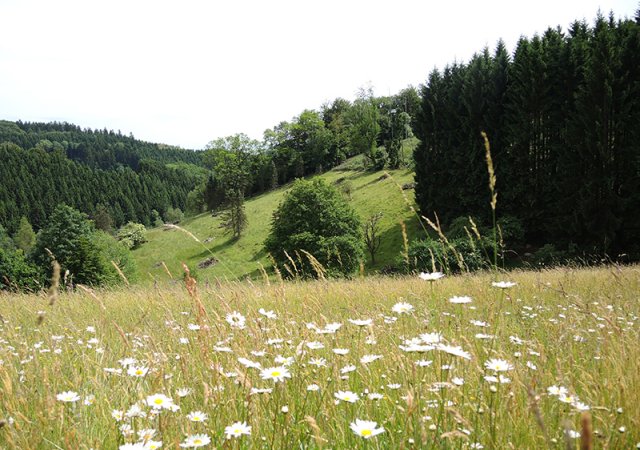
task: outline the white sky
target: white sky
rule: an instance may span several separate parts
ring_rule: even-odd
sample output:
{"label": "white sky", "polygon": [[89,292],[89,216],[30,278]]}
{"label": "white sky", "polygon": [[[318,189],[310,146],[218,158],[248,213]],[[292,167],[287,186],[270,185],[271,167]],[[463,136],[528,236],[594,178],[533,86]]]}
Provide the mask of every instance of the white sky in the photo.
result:
{"label": "white sky", "polygon": [[242,132],[261,140],[263,131],[308,109],[315,109],[338,96],[352,100],[357,89],[371,83],[377,95],[394,94],[411,84],[417,86],[425,81],[430,71],[457,60],[465,61],[487,44],[492,50],[501,36],[511,53],[519,36],[545,32],[546,27],[560,25],[565,29],[575,19],[585,19],[591,24],[599,8],[606,15],[612,9],[617,18],[632,17],[640,4],[637,0],[520,1],[338,0],[173,0],[0,0],[0,119],[31,121],[67,121],[83,127],[118,130],[144,140],[200,149],[212,139]]}

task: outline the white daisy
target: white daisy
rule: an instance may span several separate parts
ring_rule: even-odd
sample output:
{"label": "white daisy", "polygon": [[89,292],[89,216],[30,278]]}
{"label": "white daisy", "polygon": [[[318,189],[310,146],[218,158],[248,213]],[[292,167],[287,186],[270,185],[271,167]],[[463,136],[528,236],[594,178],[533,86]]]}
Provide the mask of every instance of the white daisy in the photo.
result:
{"label": "white daisy", "polygon": [[243,435],[251,435],[251,426],[248,426],[246,422],[236,422],[229,426],[225,427],[225,432],[227,440],[228,439],[241,437]]}
{"label": "white daisy", "polygon": [[385,431],[383,427],[376,428],[378,426],[377,422],[357,419],[352,424],[351,422],[350,427],[354,433],[366,439],[373,437]]}

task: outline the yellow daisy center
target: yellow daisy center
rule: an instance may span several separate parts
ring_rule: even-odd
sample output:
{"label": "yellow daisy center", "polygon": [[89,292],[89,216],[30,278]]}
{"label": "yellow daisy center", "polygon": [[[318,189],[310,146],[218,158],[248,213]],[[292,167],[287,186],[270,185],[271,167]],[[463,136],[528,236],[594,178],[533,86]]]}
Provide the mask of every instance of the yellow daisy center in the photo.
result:
{"label": "yellow daisy center", "polygon": [[139,369],[137,370],[136,371],[136,375],[142,375],[143,373],[143,371]]}
{"label": "yellow daisy center", "polygon": [[273,377],[277,377],[281,375],[280,371],[273,371],[272,374]]}
{"label": "yellow daisy center", "polygon": [[237,428],[233,430],[235,434],[240,434],[241,432],[241,430]]}
{"label": "yellow daisy center", "polygon": [[196,439],[192,442],[195,444],[202,444],[202,440],[200,439]]}
{"label": "yellow daisy center", "polygon": [[364,436],[370,436],[372,433],[372,431],[368,429],[365,429],[361,431],[361,435]]}
{"label": "yellow daisy center", "polygon": [[158,405],[161,405],[163,403],[163,399],[159,398],[158,398],[154,400],[154,403]]}

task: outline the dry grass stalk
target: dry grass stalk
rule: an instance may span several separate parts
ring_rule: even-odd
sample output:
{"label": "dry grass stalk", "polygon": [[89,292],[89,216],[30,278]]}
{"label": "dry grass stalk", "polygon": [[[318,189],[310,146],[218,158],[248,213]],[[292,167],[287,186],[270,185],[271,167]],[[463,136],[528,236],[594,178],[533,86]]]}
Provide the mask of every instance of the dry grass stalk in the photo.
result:
{"label": "dry grass stalk", "polygon": [[52,271],[51,284],[49,290],[48,289],[49,306],[51,306],[55,303],[58,298],[58,292],[60,279],[61,267],[59,263],[54,259],[52,262]]}
{"label": "dry grass stalk", "polygon": [[403,255],[405,262],[405,263],[409,264],[409,253],[408,249],[409,249],[408,237],[406,227],[404,221],[400,221],[402,237],[403,239]]}
{"label": "dry grass stalk", "polygon": [[298,274],[298,270],[294,260],[293,259],[288,253],[285,249],[284,254],[291,264],[293,268],[294,272],[292,272],[288,265],[285,264],[285,268],[289,273],[292,277],[296,277]]}
{"label": "dry grass stalk", "polygon": [[310,253],[306,251],[301,249],[300,251],[308,258],[310,263],[312,267],[316,273],[319,279],[324,280],[325,280],[325,276],[326,270],[318,260]]}
{"label": "dry grass stalk", "polygon": [[486,161],[489,174],[489,185],[492,196],[491,199],[491,207],[494,212],[496,210],[497,200],[497,193],[495,190],[496,182],[496,178],[493,164],[490,150],[490,146],[487,134],[482,130],[481,134],[484,141],[484,145],[486,154]]}
{"label": "dry grass stalk", "polygon": [[463,256],[456,249],[449,241],[442,230],[440,225],[439,220],[437,215],[435,215],[435,223],[423,215],[422,217],[427,223],[438,235],[441,241],[451,250],[455,257],[461,269],[466,267]]}
{"label": "dry grass stalk", "polygon": [[534,391],[532,387],[529,387],[527,391],[528,396],[530,401],[530,408],[533,413],[537,423],[543,433],[546,442],[548,447],[552,449],[552,444],[547,432],[541,412],[538,403],[538,398]]}
{"label": "dry grass stalk", "polygon": [[112,260],[110,262],[114,267],[119,275],[123,280],[127,286],[130,286],[130,284],[128,280],[125,275],[116,263]]}
{"label": "dry grass stalk", "polygon": [[581,414],[581,425],[580,448],[582,450],[593,450],[594,447],[593,442],[593,433],[591,415],[586,411]]}
{"label": "dry grass stalk", "polygon": [[87,293],[95,300],[99,303],[102,310],[106,310],[106,307],[102,301],[95,294],[91,289],[83,285],[79,284],[76,286]]}
{"label": "dry grass stalk", "polygon": [[171,280],[173,277],[171,273],[166,265],[164,261],[161,261],[161,264],[163,268]]}
{"label": "dry grass stalk", "polygon": [[315,442],[318,448],[323,448],[325,442],[329,442],[326,439],[322,438],[321,433],[320,427],[318,426],[317,422],[314,417],[309,416],[305,416],[305,420],[313,432]]}

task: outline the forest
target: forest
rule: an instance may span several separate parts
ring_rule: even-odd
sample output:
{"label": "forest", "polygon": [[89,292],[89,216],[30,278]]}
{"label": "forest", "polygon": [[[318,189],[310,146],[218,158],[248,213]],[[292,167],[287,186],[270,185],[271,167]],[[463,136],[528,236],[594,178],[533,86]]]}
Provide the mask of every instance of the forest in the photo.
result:
{"label": "forest", "polygon": [[489,138],[497,183],[499,216],[512,218],[522,227],[521,242],[534,246],[553,245],[556,249],[578,255],[593,255],[626,261],[639,259],[640,250],[640,13],[634,20],[617,20],[598,15],[593,26],[575,21],[565,34],[560,28],[548,29],[542,36],[522,37],[511,56],[501,41],[492,53],[486,48],[465,64],[455,63],[431,73],[421,92],[421,108],[415,132],[421,143],[415,151],[416,198],[423,214],[449,225],[459,217],[471,216],[484,223],[491,223],[490,196],[484,146],[480,133],[485,130]]}

